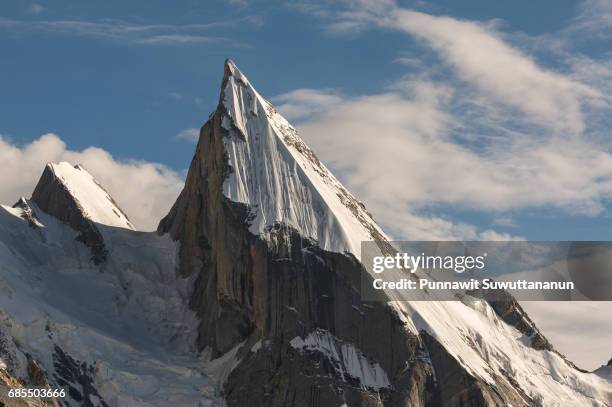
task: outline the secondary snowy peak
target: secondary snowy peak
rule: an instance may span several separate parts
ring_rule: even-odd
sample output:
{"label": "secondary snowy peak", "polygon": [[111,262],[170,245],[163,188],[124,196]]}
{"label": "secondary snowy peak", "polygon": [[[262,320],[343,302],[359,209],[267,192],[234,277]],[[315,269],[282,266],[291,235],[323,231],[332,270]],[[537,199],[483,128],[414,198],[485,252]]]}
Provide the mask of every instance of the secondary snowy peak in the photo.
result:
{"label": "secondary snowy peak", "polygon": [[219,106],[224,110],[223,126],[229,133],[224,142],[229,164],[232,170],[223,186],[223,194],[232,201],[246,204],[251,208],[253,217],[250,229],[252,233],[260,235],[276,223],[293,227],[305,237],[316,240],[323,249],[335,252],[348,252],[360,258],[361,241],[386,240],[385,235],[365,209],[364,205],[348,192],[344,187],[318,159],[298,135],[296,130],[276,110],[271,103],[262,97],[233,62],[228,60],[225,65],[225,74]]}
{"label": "secondary snowy peak", "polygon": [[54,215],[53,211],[49,212],[45,209],[58,205],[53,203],[58,194],[67,194],[79,210],[83,217],[95,223],[113,227],[135,230],[127,216],[118,206],[109,194],[81,164],[74,166],[66,162],[48,164],[33,194],[33,200],[44,210]]}

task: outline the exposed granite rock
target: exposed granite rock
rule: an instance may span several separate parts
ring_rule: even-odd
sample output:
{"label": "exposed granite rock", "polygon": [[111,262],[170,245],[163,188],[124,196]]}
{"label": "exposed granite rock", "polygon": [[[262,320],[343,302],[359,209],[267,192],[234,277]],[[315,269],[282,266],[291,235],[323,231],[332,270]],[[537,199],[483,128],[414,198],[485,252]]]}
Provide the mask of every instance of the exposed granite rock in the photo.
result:
{"label": "exposed granite rock", "polygon": [[54,379],[61,387],[66,388],[68,396],[76,402],[85,407],[108,407],[108,405],[98,392],[94,385],[95,368],[73,358],[56,345],[53,354],[54,365],[56,373]]}
{"label": "exposed granite rock", "polygon": [[[352,406],[425,406],[449,405],[476,406],[529,405],[519,390],[503,382],[496,386],[487,385],[472,377],[432,337],[411,334],[392,309],[384,302],[361,302],[360,290],[363,267],[352,255],[326,252],[291,228],[278,224],[268,229],[264,238],[249,233],[250,210],[246,206],[229,201],[222,193],[223,182],[230,172],[223,141],[229,135],[221,123],[227,114],[221,102],[218,108],[201,130],[199,142],[189,170],[185,186],[170,212],[160,223],[157,233],[167,233],[180,242],[179,257],[181,276],[197,276],[191,305],[200,318],[199,349],[210,348],[214,357],[244,343],[239,353],[240,364],[231,373],[224,387],[224,393],[229,406],[339,406],[345,403]],[[318,352],[299,352],[289,344],[295,337],[304,337],[315,330],[326,330],[340,341],[352,344],[372,362],[380,365],[389,378],[390,387],[372,390],[353,377],[340,377],[334,367]],[[258,340],[265,344],[254,351],[249,350]]]}
{"label": "exposed granite rock", "polygon": [[51,399],[21,398],[9,398],[8,393],[10,389],[19,389],[31,387],[27,385],[4,369],[0,367],[0,407],[59,407],[60,405],[57,400]]}
{"label": "exposed granite rock", "polygon": [[45,371],[34,359],[30,358],[28,359],[27,370],[28,376],[33,386],[40,387],[48,387],[49,383]]}
{"label": "exposed granite rock", "polygon": [[27,221],[30,227],[34,228],[38,228],[42,226],[37,216],[32,208],[25,198],[21,197],[13,206],[13,208],[18,208],[23,211],[22,218]]}
{"label": "exposed granite rock", "polygon": [[64,184],[55,174],[51,165],[47,165],[32,195],[32,199],[41,210],[67,224],[78,233],[77,239],[83,243],[91,249],[92,255],[91,260],[96,264],[100,264],[104,262],[108,254],[102,235],[94,223],[84,215],[81,207]]}

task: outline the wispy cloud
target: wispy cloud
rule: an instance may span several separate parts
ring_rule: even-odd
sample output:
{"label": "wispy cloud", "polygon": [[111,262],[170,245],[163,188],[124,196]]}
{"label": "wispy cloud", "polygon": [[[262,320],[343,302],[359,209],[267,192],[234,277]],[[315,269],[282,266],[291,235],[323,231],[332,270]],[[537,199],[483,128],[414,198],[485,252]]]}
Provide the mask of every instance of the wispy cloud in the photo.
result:
{"label": "wispy cloud", "polygon": [[30,6],[27,11],[31,14],[40,14],[45,10],[44,6],[43,6],[39,4],[35,3],[31,5]]}
{"label": "wispy cloud", "polygon": [[177,101],[181,100],[183,99],[183,95],[181,93],[173,91],[174,92],[170,92],[166,95],[171,99]]}
{"label": "wispy cloud", "polygon": [[568,31],[573,33],[582,32],[590,36],[594,36],[600,39],[604,39],[612,37],[612,3],[608,0],[583,0],[579,6],[579,13],[572,22],[572,24],[568,27]]}
{"label": "wispy cloud", "polygon": [[[343,100],[303,121],[299,127],[303,136],[321,157],[339,172],[349,187],[362,197],[377,217],[397,235],[406,238],[473,238],[479,236],[475,230],[416,215],[438,205],[497,213],[536,207],[550,207],[576,214],[591,216],[601,214],[612,197],[612,154],[606,146],[585,137],[565,139],[539,132],[530,134],[519,119],[508,129],[493,116],[473,103],[462,89],[454,87],[452,83],[440,83],[420,77],[399,81],[388,90],[377,94]],[[288,112],[310,112],[310,101],[304,103],[300,93],[288,93],[283,96],[284,103],[279,109],[289,108]],[[324,98],[329,95],[324,90],[320,96]],[[470,115],[463,114],[467,109],[472,111]],[[496,113],[503,118],[504,111]]]}
{"label": "wispy cloud", "polygon": [[239,7],[244,7],[248,6],[249,2],[249,0],[227,0],[227,2],[231,5]]}
{"label": "wispy cloud", "polygon": [[287,93],[279,95],[273,98],[272,102],[276,104],[279,110],[290,120],[303,120],[317,114],[323,113],[328,110],[339,104],[343,101],[343,97],[337,91],[331,90],[297,89]]}
{"label": "wispy cloud", "polygon": [[[332,17],[327,18],[331,30],[335,32],[357,32],[373,28],[379,28],[403,32],[426,45],[446,64],[459,79],[477,88],[483,97],[487,98],[489,103],[502,104],[513,108],[522,113],[533,124],[543,126],[558,133],[581,133],[584,129],[583,104],[607,98],[598,89],[575,80],[569,75],[540,66],[533,57],[510,44],[502,33],[497,30],[495,22],[482,22],[462,20],[445,16],[436,16],[397,6],[395,2],[388,0],[380,2],[361,0],[348,2],[349,6],[344,9],[336,10]],[[401,59],[397,62],[407,62]]]}
{"label": "wispy cloud", "polygon": [[229,28],[245,24],[255,27],[261,26],[263,20],[255,15],[243,18],[196,24],[139,24],[116,20],[89,21],[83,20],[19,20],[4,18],[0,18],[0,29],[16,33],[40,33],[73,36],[114,41],[119,43],[149,45],[188,45],[226,42],[232,42],[229,38],[208,33],[214,29]]}
{"label": "wispy cloud", "polygon": [[188,128],[181,130],[176,136],[177,139],[184,140],[191,142],[197,142],[199,138],[200,133],[199,129],[195,128]]}
{"label": "wispy cloud", "polygon": [[[314,109],[316,99],[327,100],[339,93],[299,89],[276,98],[282,112],[306,118],[300,126],[303,134],[325,160],[344,175],[344,180],[364,199],[375,214],[398,235],[407,238],[473,238],[483,234],[472,227],[426,215],[432,208],[441,205],[491,212],[501,219],[504,212],[536,207],[550,207],[576,214],[595,216],[604,212],[612,199],[612,148],[604,121],[612,112],[606,93],[610,85],[609,65],[579,57],[569,71],[557,71],[541,66],[535,57],[516,47],[492,24],[431,15],[399,7],[392,1],[349,1],[349,8],[328,10],[322,17],[335,31],[380,28],[402,32],[421,42],[437,55],[438,60],[405,59],[403,55],[396,61],[408,65],[414,75],[396,81],[383,92],[359,97],[335,99],[326,108]],[[432,76],[440,66],[446,66],[449,74]]]}

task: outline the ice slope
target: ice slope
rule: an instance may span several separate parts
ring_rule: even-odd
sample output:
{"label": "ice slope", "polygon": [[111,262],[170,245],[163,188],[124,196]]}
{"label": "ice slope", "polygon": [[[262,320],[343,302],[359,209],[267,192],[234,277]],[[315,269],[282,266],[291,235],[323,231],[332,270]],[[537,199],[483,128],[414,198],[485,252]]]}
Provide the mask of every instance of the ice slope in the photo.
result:
{"label": "ice slope", "polygon": [[104,225],[130,229],[135,230],[125,213],[121,210],[113,199],[86,169],[81,165],[73,166],[66,162],[61,162],[57,164],[51,163],[48,166],[58,180],[62,182],[81,207],[86,217],[93,221]]}
{"label": "ice slope", "polygon": [[[167,236],[160,237],[155,234],[102,226],[109,254],[103,270],[90,263],[90,249],[76,240],[74,230],[38,209],[33,202],[28,201],[41,227],[33,227],[22,217],[23,209],[0,206],[0,337],[0,341],[10,345],[0,348],[0,367],[5,366],[19,377],[26,378],[25,353],[31,354],[51,377],[57,373],[54,356],[56,345],[73,358],[91,367],[95,387],[109,406],[215,406],[223,404],[217,377],[236,363],[233,353],[211,364],[194,350],[197,321],[188,304],[193,281],[176,277],[176,244]],[[75,185],[91,188],[87,174],[80,184],[70,182],[71,191],[82,198],[84,190],[74,190]],[[100,212],[94,212],[90,195],[86,201],[88,213],[100,220]],[[72,182],[77,173],[69,170],[61,173]],[[106,195],[99,194],[100,198],[107,202]],[[81,405],[72,401],[72,406]]]}
{"label": "ice slope", "polygon": [[[292,226],[304,236],[317,240],[322,248],[330,251],[354,253],[360,259],[360,241],[384,239],[384,234],[361,205],[320,162],[298,136],[296,131],[255,89],[230,60],[226,65],[226,79],[222,95],[222,103],[228,115],[223,125],[231,134],[224,142],[232,172],[224,183],[224,193],[229,199],[250,205],[256,216],[251,226],[252,232],[265,238],[264,229],[277,222]],[[410,330],[417,334],[423,329],[437,339],[461,364],[470,374],[492,384],[501,380],[514,387],[513,382],[539,406],[612,406],[612,383],[598,375],[578,371],[555,352],[535,350],[529,346],[530,338],[525,338],[519,331],[503,322],[486,302],[468,296],[461,301],[421,301],[411,302],[396,296],[391,303]],[[326,355],[330,352],[327,346],[319,344],[320,351]]]}
{"label": "ice slope", "polygon": [[231,133],[224,141],[230,165],[233,171],[224,183],[224,194],[233,201],[248,204],[255,214],[250,230],[258,236],[276,222],[292,226],[304,236],[316,240],[323,249],[335,252],[349,252],[360,258],[361,241],[385,239],[384,235],[360,202],[354,198],[317,158],[299,137],[296,131],[255,89],[232,61],[226,61],[226,84],[222,92],[222,103],[228,115],[222,124]]}
{"label": "ice slope", "polygon": [[438,302],[434,301],[396,302],[392,304],[397,310],[409,328],[415,333],[424,330],[434,336],[445,348],[456,359],[474,376],[492,384],[497,380],[514,381],[539,406],[612,406],[612,382],[592,373],[583,373],[573,367],[555,352],[545,350],[539,351],[529,346],[531,338],[526,337],[514,328],[508,325],[498,317],[486,301],[467,296],[461,301]]}

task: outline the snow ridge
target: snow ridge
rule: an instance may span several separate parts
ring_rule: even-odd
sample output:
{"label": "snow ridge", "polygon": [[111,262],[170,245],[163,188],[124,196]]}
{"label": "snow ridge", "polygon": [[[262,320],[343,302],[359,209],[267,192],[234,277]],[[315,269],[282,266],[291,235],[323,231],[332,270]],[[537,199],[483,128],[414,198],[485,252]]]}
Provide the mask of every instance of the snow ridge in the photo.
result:
{"label": "snow ridge", "polygon": [[296,229],[302,236],[316,240],[322,249],[341,253],[348,252],[360,259],[361,241],[388,240],[383,232],[376,224],[361,202],[351,195],[320,161],[299,137],[296,130],[280,115],[272,105],[259,94],[232,61],[226,61],[226,76],[222,92],[221,103],[226,112],[222,125],[230,134],[223,140],[232,172],[223,184],[224,195],[233,201],[249,205],[254,214],[250,229],[255,235],[261,235],[270,227],[277,223],[288,225]]}
{"label": "snow ridge", "polygon": [[57,164],[51,163],[47,165],[54,175],[67,189],[80,207],[84,216],[94,222],[109,226],[136,230],[125,213],[121,210],[113,199],[108,193],[82,165],[73,166],[66,162],[61,162]]}

